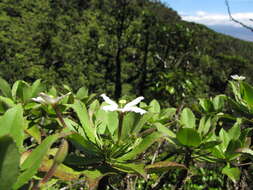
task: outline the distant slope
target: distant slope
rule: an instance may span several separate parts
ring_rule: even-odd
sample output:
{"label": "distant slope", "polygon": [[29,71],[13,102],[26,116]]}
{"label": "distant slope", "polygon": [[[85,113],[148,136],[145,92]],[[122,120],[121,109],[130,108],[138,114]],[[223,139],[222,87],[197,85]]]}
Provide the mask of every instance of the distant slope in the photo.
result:
{"label": "distant slope", "polygon": [[216,31],[217,32],[232,36],[236,38],[237,38],[247,41],[253,41],[253,33],[250,31],[244,28],[240,27],[231,26],[223,25],[215,25],[211,26],[207,26],[210,28]]}

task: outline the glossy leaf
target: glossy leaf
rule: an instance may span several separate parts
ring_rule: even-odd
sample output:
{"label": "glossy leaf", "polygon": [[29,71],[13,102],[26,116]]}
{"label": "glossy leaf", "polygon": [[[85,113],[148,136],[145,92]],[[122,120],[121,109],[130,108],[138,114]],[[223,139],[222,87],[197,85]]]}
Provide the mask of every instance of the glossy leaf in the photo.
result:
{"label": "glossy leaf", "polygon": [[204,143],[203,142],[200,146],[200,149],[210,149],[222,143],[221,141],[209,141]]}
{"label": "glossy leaf", "polygon": [[181,125],[185,126],[183,127],[191,128],[195,128],[195,124],[196,120],[195,116],[192,111],[188,108],[184,108],[180,116],[180,121]]}
{"label": "glossy leaf", "polygon": [[76,98],[77,98],[81,100],[88,97],[88,89],[86,87],[82,87],[77,91]]}
{"label": "glossy leaf", "polygon": [[18,177],[19,173],[19,169],[20,155],[17,147],[15,143],[11,137],[6,135],[7,136],[4,136],[0,137],[0,180],[0,189],[5,190],[11,190],[12,188],[12,186],[16,181]]}
{"label": "glossy leaf", "polygon": [[176,135],[177,140],[183,145],[190,147],[192,146],[195,147],[199,146],[201,142],[201,138],[199,134],[195,129],[187,128],[180,128]]}
{"label": "glossy leaf", "polygon": [[238,168],[232,168],[228,166],[227,166],[222,169],[222,173],[226,175],[235,183],[240,179],[240,169]]}
{"label": "glossy leaf", "polygon": [[95,128],[93,127],[88,114],[86,107],[83,103],[79,101],[75,101],[74,104],[70,105],[71,108],[73,108],[77,115],[80,121],[82,126],[82,130],[84,131],[85,135],[84,137],[93,142],[95,142],[96,137]]}
{"label": "glossy leaf", "polygon": [[147,112],[147,113],[142,116],[138,116],[138,117],[142,117],[136,122],[135,123],[134,128],[132,130],[132,134],[133,134],[137,135],[142,129],[147,122],[151,119],[154,114],[152,113]]}
{"label": "glossy leaf", "polygon": [[160,113],[161,110],[159,102],[156,100],[152,100],[149,105],[150,106],[149,111],[149,112],[156,113]]}
{"label": "glossy leaf", "polygon": [[142,164],[128,163],[127,163],[115,163],[111,165],[114,167],[113,168],[117,169],[126,173],[137,173],[141,175],[142,177],[146,178],[147,176],[145,169],[144,171],[144,166],[146,165]]}
{"label": "glossy leaf", "polygon": [[176,137],[175,133],[168,128],[163,125],[160,123],[156,123],[154,124],[159,132],[161,132],[167,136],[174,138]]}
{"label": "glossy leaf", "polygon": [[30,92],[30,97],[37,97],[39,93],[43,91],[44,90],[44,86],[42,84],[40,79],[39,79],[35,81],[30,88],[31,89]]}
{"label": "glossy leaf", "polygon": [[212,102],[208,99],[203,99],[205,98],[201,99],[203,98],[199,99],[199,103],[202,108],[205,112],[212,112],[213,110],[213,106]]}
{"label": "glossy leaf", "polygon": [[251,155],[252,159],[253,157],[253,150],[249,148],[240,148],[236,150],[236,152],[243,153]]}
{"label": "glossy leaf", "polygon": [[20,151],[21,151],[23,147],[24,131],[24,122],[22,106],[20,104],[8,110],[0,119],[0,136],[2,136],[8,134],[13,137],[13,138],[17,145]]}
{"label": "glossy leaf", "polygon": [[242,145],[241,144],[240,140],[232,140],[230,141],[225,153],[226,158],[230,160],[233,159],[239,155],[239,152],[238,154],[237,149],[241,148]]}
{"label": "glossy leaf", "polygon": [[25,184],[37,173],[38,169],[40,166],[44,157],[47,153],[52,144],[58,139],[58,135],[51,135],[53,136],[48,136],[40,145],[36,147],[28,157],[23,163],[21,166],[21,170],[22,172],[14,186],[13,189],[17,190],[18,189]]}
{"label": "glossy leaf", "polygon": [[83,152],[89,156],[92,156],[97,157],[99,152],[99,150],[96,145],[91,142],[88,140],[84,138],[79,134],[72,134],[74,135],[70,135],[68,138],[76,148]]}
{"label": "glossy leaf", "polygon": [[240,118],[238,118],[236,122],[230,130],[229,128],[228,134],[230,138],[230,139],[234,139],[235,140],[239,139],[239,138],[241,134],[241,130],[240,126],[242,122],[242,119]]}
{"label": "glossy leaf", "polygon": [[214,109],[216,110],[214,111],[221,111],[223,109],[225,101],[227,97],[224,95],[219,95],[217,96],[212,100]]}
{"label": "glossy leaf", "polygon": [[206,135],[209,131],[212,124],[212,118],[207,116],[205,116],[201,118],[199,123],[198,132],[203,135]]}
{"label": "glossy leaf", "polygon": [[142,139],[142,141],[132,150],[130,152],[119,158],[116,160],[122,161],[129,160],[134,158],[141,153],[144,153],[146,150],[148,148],[155,142],[164,136],[163,134],[156,132],[155,132],[151,134]]}
{"label": "glossy leaf", "polygon": [[7,81],[4,80],[4,79],[0,77],[0,90],[5,97],[12,98],[11,89],[11,88]]}

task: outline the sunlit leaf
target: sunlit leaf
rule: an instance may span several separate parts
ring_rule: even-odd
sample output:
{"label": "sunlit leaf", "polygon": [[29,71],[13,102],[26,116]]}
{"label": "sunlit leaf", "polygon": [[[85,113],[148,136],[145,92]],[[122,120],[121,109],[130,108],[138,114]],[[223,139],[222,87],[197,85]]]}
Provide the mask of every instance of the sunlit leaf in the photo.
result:
{"label": "sunlit leaf", "polygon": [[235,183],[240,179],[240,169],[238,168],[232,168],[228,166],[227,166],[222,169],[222,173],[226,175]]}
{"label": "sunlit leaf", "polygon": [[0,77],[0,90],[4,96],[8,97],[9,98],[13,97],[12,96],[11,92],[11,88],[7,81]]}
{"label": "sunlit leaf", "polygon": [[177,140],[183,145],[191,147],[191,146],[195,147],[199,146],[201,142],[201,138],[199,134],[195,129],[187,128],[180,128],[176,135]]}
{"label": "sunlit leaf", "polygon": [[17,145],[20,151],[21,151],[23,147],[24,131],[24,122],[22,106],[20,104],[12,108],[5,112],[5,113],[0,119],[0,136],[2,136],[8,134],[13,138]]}
{"label": "sunlit leaf", "polygon": [[3,190],[11,190],[12,188],[12,186],[16,181],[19,174],[19,169],[20,155],[17,147],[15,143],[11,137],[6,135],[7,136],[4,136],[0,137],[0,189]]}
{"label": "sunlit leaf", "polygon": [[144,153],[147,148],[148,148],[155,142],[164,136],[162,133],[155,132],[149,135],[144,138],[143,139],[133,150],[121,157],[116,160],[122,161],[129,160],[134,158],[141,153]]}
{"label": "sunlit leaf", "polygon": [[52,144],[57,140],[59,136],[57,135],[51,135],[53,136],[48,136],[40,145],[36,147],[28,157],[23,163],[21,166],[21,171],[22,171],[21,175],[19,175],[18,179],[13,188],[13,189],[17,190],[18,189],[29,181],[37,172],[44,157],[47,153]]}
{"label": "sunlit leaf", "polygon": [[181,125],[185,126],[183,127],[191,128],[195,128],[195,124],[196,120],[195,116],[192,111],[188,108],[184,108],[180,116],[180,121]]}

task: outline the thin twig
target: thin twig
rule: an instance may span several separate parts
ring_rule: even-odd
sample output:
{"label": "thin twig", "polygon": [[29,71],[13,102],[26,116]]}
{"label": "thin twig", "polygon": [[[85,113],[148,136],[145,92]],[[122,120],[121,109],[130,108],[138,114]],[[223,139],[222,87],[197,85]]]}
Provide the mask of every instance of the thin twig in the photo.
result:
{"label": "thin twig", "polygon": [[[243,27],[250,30],[252,33],[253,31],[253,27],[251,27],[245,24],[244,23],[237,20],[232,16],[229,3],[228,0],[225,0],[225,2],[229,16],[232,21],[239,24]],[[252,21],[252,19],[248,19],[251,21]]]}

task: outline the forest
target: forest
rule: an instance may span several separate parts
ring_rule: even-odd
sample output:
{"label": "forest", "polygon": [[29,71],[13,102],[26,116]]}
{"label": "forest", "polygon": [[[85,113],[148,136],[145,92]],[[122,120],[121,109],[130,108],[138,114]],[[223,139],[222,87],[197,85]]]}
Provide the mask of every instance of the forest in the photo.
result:
{"label": "forest", "polygon": [[252,137],[253,133],[253,80],[251,76],[253,72],[253,43],[241,40],[215,32],[203,25],[183,21],[176,11],[156,0],[26,0],[0,0],[0,7],[0,190],[68,190],[87,189],[91,190],[120,189],[134,190],[207,189],[213,190],[232,189],[252,189],[253,163]]}

